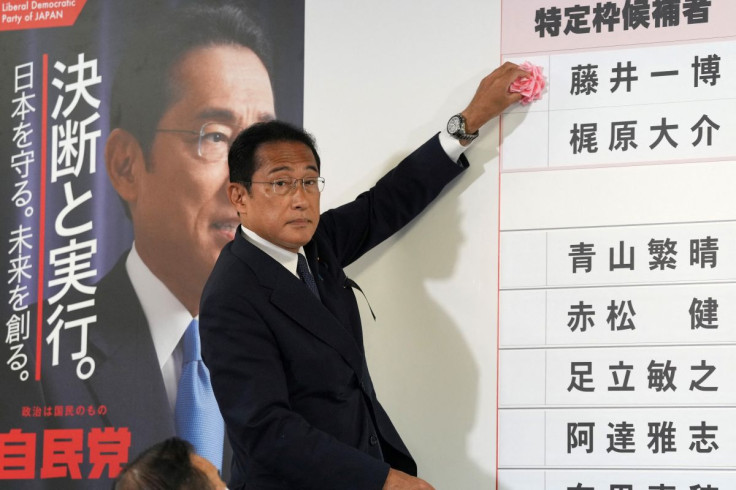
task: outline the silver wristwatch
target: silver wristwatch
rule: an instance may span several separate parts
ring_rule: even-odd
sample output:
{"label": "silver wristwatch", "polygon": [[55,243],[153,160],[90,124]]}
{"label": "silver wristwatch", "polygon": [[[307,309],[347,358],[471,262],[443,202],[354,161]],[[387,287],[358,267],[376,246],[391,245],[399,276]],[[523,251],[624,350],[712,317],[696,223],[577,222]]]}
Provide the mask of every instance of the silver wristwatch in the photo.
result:
{"label": "silver wristwatch", "polygon": [[473,133],[466,133],[466,120],[462,114],[456,114],[450,118],[447,124],[447,130],[450,135],[459,140],[471,141],[478,137],[479,131],[477,130]]}

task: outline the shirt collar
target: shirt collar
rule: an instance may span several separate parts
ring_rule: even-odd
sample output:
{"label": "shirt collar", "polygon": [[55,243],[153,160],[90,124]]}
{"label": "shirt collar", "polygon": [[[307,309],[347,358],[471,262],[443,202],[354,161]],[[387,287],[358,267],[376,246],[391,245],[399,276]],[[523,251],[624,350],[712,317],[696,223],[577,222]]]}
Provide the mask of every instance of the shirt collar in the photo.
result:
{"label": "shirt collar", "polygon": [[[241,225],[240,227],[242,236],[245,239],[268,255],[279,263],[298,278],[297,267],[298,255],[274,244],[261,237],[254,232]],[[299,253],[304,254],[304,249],[300,246]]]}
{"label": "shirt collar", "polygon": [[143,261],[138,253],[134,243],[126,261],[126,270],[139,300],[148,324],[160,367],[164,365],[171,356],[192,319],[191,314],[164,284],[161,280],[157,278]]}

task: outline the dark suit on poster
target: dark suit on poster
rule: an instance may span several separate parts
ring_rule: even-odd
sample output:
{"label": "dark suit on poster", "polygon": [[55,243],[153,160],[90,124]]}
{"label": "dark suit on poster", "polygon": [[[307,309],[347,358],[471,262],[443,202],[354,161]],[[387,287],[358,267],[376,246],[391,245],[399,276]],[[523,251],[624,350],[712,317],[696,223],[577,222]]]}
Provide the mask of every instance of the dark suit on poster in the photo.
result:
{"label": "dark suit on poster", "polygon": [[[125,268],[126,253],[106,276],[99,282],[94,296],[97,321],[89,330],[87,347],[88,353],[96,361],[94,374],[86,381],[79,380],[75,373],[76,363],[70,360],[71,348],[62,336],[59,366],[52,366],[49,358],[44,358],[42,380],[45,402],[47,406],[63,405],[105,407],[105,414],[47,418],[48,428],[84,429],[85,445],[91,429],[109,427],[117,429],[127,428],[131,435],[130,455],[131,459],[145,448],[175,434],[173,419],[148,323]],[[47,481],[48,488],[110,488],[110,479],[87,480],[90,468],[85,448],[85,462],[82,466],[82,480],[51,479]],[[47,347],[44,356],[50,356],[51,349]]]}
{"label": "dark suit on poster", "polygon": [[[47,418],[46,423],[48,428],[84,429],[85,442],[91,429],[108,427],[116,429],[125,428],[130,431],[131,446],[129,450],[130,460],[152,445],[176,434],[173,417],[148,322],[126,270],[126,252],[109,273],[99,282],[94,296],[97,321],[89,330],[87,348],[89,354],[96,362],[94,374],[86,381],[79,380],[75,372],[76,363],[70,361],[70,345],[60,351],[60,366],[51,366],[50,348],[46,348],[42,381],[45,406],[63,405],[105,407],[106,414]],[[80,488],[109,489],[111,484],[106,469],[101,479],[87,480],[91,466],[85,449],[85,462],[82,466],[82,480],[51,479],[46,482],[48,488]],[[226,444],[224,466],[229,475],[229,444]]]}
{"label": "dark suit on poster", "polygon": [[234,240],[224,248],[203,293],[200,314],[203,357],[212,374],[213,387],[226,423],[235,456],[230,489],[279,489],[381,489],[389,466],[414,475],[417,466],[376,396],[366,362],[358,306],[344,268],[401,228],[417,215],[438,195],[442,188],[468,165],[463,156],[458,165],[446,156],[436,135],[381,179],[375,187],[352,202],[322,214],[312,241],[303,247],[322,299],[318,301],[299,279],[237,232]]}
{"label": "dark suit on poster", "polygon": [[[21,384],[14,380],[3,381],[3,386],[17,396],[4,398],[7,403],[0,404],[0,419],[25,432],[36,434],[37,459],[35,480],[4,480],[1,488],[24,489],[110,489],[111,483],[106,466],[100,478],[88,479],[92,466],[90,462],[89,437],[92,429],[127,429],[130,433],[130,448],[124,450],[124,463],[151,445],[175,434],[173,419],[147,320],[125,269],[126,253],[98,284],[94,295],[96,322],[88,329],[87,352],[95,361],[95,372],[87,381],[80,380],[76,373],[76,362],[71,360],[71,354],[80,347],[73,334],[66,335],[63,329],[59,339],[59,365],[52,366],[52,348],[43,341],[41,384],[31,379]],[[50,445],[43,435],[54,429],[82,430],[80,475],[77,480],[68,475],[63,478],[42,478],[41,468],[49,463],[42,450]],[[50,409],[53,413],[40,416],[21,417],[21,407]],[[65,410],[67,406],[73,407],[74,415],[58,415],[53,412],[58,406]],[[45,304],[43,315],[47,319],[55,307]],[[70,305],[75,302],[75,293],[70,292],[66,299]],[[88,415],[88,408],[98,412],[101,406],[105,414]],[[28,343],[26,352],[31,355],[36,347]],[[45,324],[44,337],[50,333],[50,326]],[[85,414],[77,414],[77,408],[84,408]],[[35,318],[37,311],[33,306],[31,316]]]}

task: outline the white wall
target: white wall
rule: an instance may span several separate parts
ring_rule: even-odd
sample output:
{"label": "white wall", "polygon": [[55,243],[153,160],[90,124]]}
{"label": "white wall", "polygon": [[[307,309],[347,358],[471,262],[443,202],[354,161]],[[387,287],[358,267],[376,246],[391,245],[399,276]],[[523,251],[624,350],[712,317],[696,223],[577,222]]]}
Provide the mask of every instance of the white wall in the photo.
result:
{"label": "white wall", "polygon": [[[439,489],[494,489],[495,475],[497,255],[498,219],[498,125],[488,124],[468,154],[472,165],[420,219],[347,270],[364,290],[379,320],[373,322],[366,307],[363,316],[369,364],[380,398],[418,462],[420,475]],[[393,164],[441,128],[449,117],[466,107],[480,79],[500,63],[500,0],[403,0],[307,0],[306,13],[305,82],[305,128],[316,135],[323,162],[323,175],[327,178],[323,209],[348,201],[379,178]]]}

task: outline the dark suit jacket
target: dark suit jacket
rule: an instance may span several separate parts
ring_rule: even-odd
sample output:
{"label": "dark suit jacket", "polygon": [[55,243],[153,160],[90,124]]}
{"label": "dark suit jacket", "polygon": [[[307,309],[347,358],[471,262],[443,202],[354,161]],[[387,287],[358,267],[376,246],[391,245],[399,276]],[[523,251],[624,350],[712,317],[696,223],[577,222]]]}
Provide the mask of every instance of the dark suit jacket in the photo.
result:
{"label": "dark suit jacket", "polygon": [[210,370],[215,394],[226,422],[235,457],[230,489],[381,489],[390,467],[416,475],[415,463],[376,396],[366,362],[361,325],[357,303],[343,268],[402,227],[422,211],[465,166],[449,161],[435,136],[382,178],[375,187],[348,204],[324,213],[312,241],[304,247],[322,299],[318,301],[299,279],[236,232],[235,240],[224,248],[203,293],[200,316],[203,357]]}
{"label": "dark suit jacket", "polygon": [[[95,373],[86,381],[79,380],[75,371],[77,362],[71,360],[71,353],[79,348],[78,333],[61,333],[59,366],[51,366],[51,348],[45,344],[42,368],[42,406],[105,407],[107,413],[81,416],[44,418],[45,429],[84,429],[85,448],[91,428],[111,428],[129,430],[131,444],[129,450],[130,460],[152,445],[176,434],[174,422],[149,327],[140,303],[125,268],[126,252],[113,268],[98,284],[94,297],[97,320],[89,329],[87,352],[95,361]],[[91,468],[87,449],[81,469],[83,480],[50,479],[45,482],[48,489],[110,489],[112,480],[107,478],[107,468],[100,479],[86,480]],[[224,463],[227,465],[231,452],[227,444]],[[45,318],[53,311],[46,305]]]}
{"label": "dark suit jacket", "polygon": [[[71,352],[79,348],[78,335],[60,336],[60,365],[51,367],[50,346],[44,346],[42,381],[45,405],[105,406],[107,412],[103,415],[66,417],[54,417],[46,419],[48,428],[83,428],[86,442],[90,429],[103,427],[126,428],[131,432],[130,459],[147,447],[175,434],[173,419],[147,321],[126,271],[124,254],[111,271],[99,282],[94,296],[97,321],[89,328],[87,348],[89,354],[95,361],[95,371],[87,381],[79,380],[75,372],[77,362],[71,360]],[[111,488],[110,479],[102,479],[83,482],[52,479],[48,488]],[[82,468],[82,476],[86,479],[90,466],[86,463]]]}

